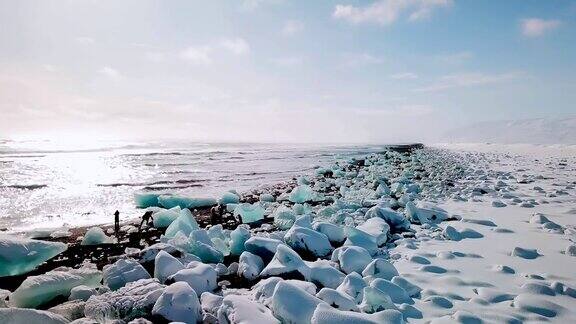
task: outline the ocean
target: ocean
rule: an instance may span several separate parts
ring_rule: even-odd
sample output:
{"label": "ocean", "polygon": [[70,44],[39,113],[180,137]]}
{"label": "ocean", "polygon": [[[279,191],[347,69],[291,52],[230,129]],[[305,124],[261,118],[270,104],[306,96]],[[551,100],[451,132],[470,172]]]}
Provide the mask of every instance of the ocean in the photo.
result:
{"label": "ocean", "polygon": [[48,141],[0,141],[0,227],[12,231],[18,231],[36,228],[73,227],[108,223],[112,222],[114,210],[119,210],[122,220],[138,217],[144,212],[134,207],[133,195],[138,192],[151,192],[170,193],[194,197],[217,197],[231,189],[244,192],[262,185],[279,183],[301,175],[312,174],[315,166],[328,165],[338,158],[355,156],[383,150],[384,145],[347,145],[241,144],[174,142],[135,143],[117,142],[104,142],[87,147],[69,147],[56,145]]}

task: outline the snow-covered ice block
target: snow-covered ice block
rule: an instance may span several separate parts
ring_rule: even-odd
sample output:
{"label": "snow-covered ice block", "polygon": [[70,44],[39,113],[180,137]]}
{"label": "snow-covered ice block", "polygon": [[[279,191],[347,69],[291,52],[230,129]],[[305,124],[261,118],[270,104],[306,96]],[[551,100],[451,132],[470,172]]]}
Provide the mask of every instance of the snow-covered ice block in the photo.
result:
{"label": "snow-covered ice block", "polygon": [[70,321],[61,316],[48,311],[38,310],[23,308],[0,308],[0,323],[29,324],[37,323],[48,324],[66,324]]}
{"label": "snow-covered ice block", "polygon": [[170,321],[190,324],[194,324],[200,322],[202,318],[202,311],[197,293],[185,282],[176,282],[165,288],[154,305],[151,313],[154,315],[159,315]]}
{"label": "snow-covered ice block", "polygon": [[184,265],[177,259],[168,253],[164,251],[160,251],[155,257],[154,270],[154,277],[158,279],[163,284],[170,276],[183,269]]}
{"label": "snow-covered ice block", "polygon": [[316,194],[314,191],[310,186],[306,185],[300,185],[294,188],[293,188],[289,195],[289,200],[294,203],[303,203],[315,200]]}
{"label": "snow-covered ice block", "polygon": [[91,296],[96,295],[98,294],[98,290],[96,288],[84,285],[80,285],[75,287],[70,290],[69,300],[79,300],[84,301],[88,300]]}
{"label": "snow-covered ice block", "polygon": [[170,224],[167,228],[164,235],[169,238],[172,238],[179,232],[188,237],[192,231],[199,229],[199,226],[192,213],[189,209],[185,208],[180,211],[180,212],[178,217],[172,222]]}
{"label": "snow-covered ice block", "polygon": [[326,304],[319,304],[315,310],[311,319],[311,324],[346,324],[350,323],[365,324],[379,324],[383,323],[392,324],[404,324],[403,314],[396,310],[386,310],[372,314],[368,314],[349,311],[344,311],[333,308]]}
{"label": "snow-covered ice block", "polygon": [[263,237],[259,236],[253,236],[248,239],[245,243],[245,249],[250,252],[259,256],[266,262],[270,261],[273,257],[276,252],[277,248],[280,244],[284,244],[280,240],[276,239]]}
{"label": "snow-covered ice block", "polygon": [[353,272],[345,277],[344,282],[335,289],[342,293],[346,294],[352,298],[358,303],[362,302],[363,294],[363,290],[367,285],[363,278],[357,273]]}
{"label": "snow-covered ice block", "polygon": [[345,226],[345,231],[347,238],[345,242],[344,241],[344,246],[354,246],[361,247],[368,251],[372,255],[376,254],[378,250],[377,238],[357,228],[349,226]]}
{"label": "snow-covered ice block", "polygon": [[251,300],[245,296],[232,294],[225,296],[218,311],[218,319],[220,323],[229,323],[246,324],[251,323],[266,324],[271,323],[269,324],[281,323],[278,319],[273,316],[271,311],[263,305]]}
{"label": "snow-covered ice block", "polygon": [[386,221],[393,231],[402,231],[410,229],[410,222],[401,214],[393,210],[387,206],[382,204],[370,208],[366,213],[366,217],[371,218],[378,217]]}
{"label": "snow-covered ice block", "polygon": [[251,234],[249,230],[243,227],[239,226],[230,233],[230,254],[235,256],[240,255],[245,251],[245,245],[246,241],[250,238]]}
{"label": "snow-covered ice block", "polygon": [[216,199],[210,198],[194,198],[186,197],[171,195],[162,195],[158,197],[158,199],[160,206],[169,209],[173,208],[177,206],[182,209],[187,208],[192,208],[207,207],[216,205],[217,203]]}
{"label": "snow-covered ice block", "polygon": [[265,210],[261,207],[259,203],[251,204],[247,203],[243,203],[237,205],[234,211],[234,216],[239,219],[243,223],[250,223],[258,221],[264,218],[264,214]]}
{"label": "snow-covered ice block", "polygon": [[300,287],[284,281],[277,282],[271,301],[271,308],[275,317],[279,319],[284,323],[290,324],[305,323],[310,323],[312,317],[317,305],[324,302],[318,298],[310,294]]}
{"label": "snow-covered ice block", "polygon": [[223,297],[209,292],[203,292],[200,297],[200,301],[202,309],[205,313],[210,313],[214,315],[215,315],[222,304],[223,300]]}
{"label": "snow-covered ice block", "polygon": [[273,258],[259,275],[263,277],[276,276],[292,276],[295,274],[300,274],[307,280],[310,276],[310,269],[296,252],[284,244],[280,244],[277,248],[276,252]]}
{"label": "snow-covered ice block", "polygon": [[370,262],[362,272],[362,276],[365,277],[370,276],[376,278],[380,278],[390,280],[394,277],[399,275],[395,267],[389,261],[379,258],[377,258]]}
{"label": "snow-covered ice block", "polygon": [[416,205],[412,202],[408,202],[406,205],[406,213],[408,217],[414,222],[422,224],[430,223],[435,224],[439,223],[449,218],[448,213],[443,209],[429,202],[420,201]]}
{"label": "snow-covered ice block", "polygon": [[0,277],[5,276],[19,275],[30,271],[36,268],[37,266],[63,252],[67,249],[67,245],[62,243],[20,238],[8,235],[0,235]]}
{"label": "snow-covered ice block", "polygon": [[92,287],[98,286],[102,278],[102,272],[94,268],[84,267],[79,269],[63,268],[59,268],[37,276],[31,276],[25,279],[22,283],[10,296],[10,304],[16,307],[20,307],[33,308],[46,303],[59,296],[68,297],[72,288],[81,285]]}
{"label": "snow-covered ice block", "polygon": [[103,280],[104,284],[112,290],[117,290],[130,282],[133,282],[142,279],[146,279],[150,278],[150,275],[138,261],[131,259],[121,259],[113,264],[104,266],[103,271],[104,278]]}
{"label": "snow-covered ice block", "polygon": [[413,302],[412,298],[408,294],[403,288],[395,284],[390,281],[383,279],[378,278],[371,281],[370,286],[376,288],[389,295],[394,303],[403,303],[412,304]]}
{"label": "snow-covered ice block", "polygon": [[310,271],[309,270],[310,281],[319,285],[323,287],[334,288],[338,287],[343,281],[346,275],[331,265],[331,262],[327,260],[318,260],[313,262],[305,262]]}
{"label": "snow-covered ice block", "polygon": [[355,246],[345,246],[337,249],[333,252],[332,261],[338,261],[342,270],[347,274],[354,272],[361,273],[372,260],[370,253],[365,249],[361,247]]}
{"label": "snow-covered ice block", "polygon": [[371,286],[368,286],[363,289],[363,298],[361,303],[359,307],[364,313],[373,313],[389,309],[397,309],[389,295],[376,288]]}
{"label": "snow-covered ice block", "polygon": [[316,296],[328,304],[340,310],[349,311],[360,311],[354,299],[348,295],[331,288],[322,288],[317,294]]}
{"label": "snow-covered ice block", "polygon": [[223,205],[234,204],[238,204],[240,200],[240,197],[234,193],[230,192],[225,192],[218,201],[219,204]]}
{"label": "snow-covered ice block", "polygon": [[253,280],[257,278],[264,267],[264,263],[262,259],[258,256],[249,252],[245,251],[240,255],[239,262],[238,275],[245,278],[249,280]]}
{"label": "snow-covered ice block", "polygon": [[323,234],[327,236],[330,242],[337,245],[340,245],[346,240],[346,236],[343,228],[334,224],[326,222],[317,222],[312,225],[314,230]]}
{"label": "snow-covered ice block", "polygon": [[377,245],[380,246],[384,245],[386,243],[388,234],[390,230],[390,227],[386,221],[381,218],[377,217],[367,219],[363,224],[357,226],[356,228],[360,230],[373,236],[376,240]]}
{"label": "snow-covered ice block", "polygon": [[192,262],[187,265],[185,269],[180,270],[173,275],[168,278],[177,281],[182,281],[186,282],[193,288],[196,293],[201,294],[204,292],[210,292],[214,291],[217,287],[217,274],[216,270],[212,267],[206,264],[199,262]]}
{"label": "snow-covered ice block", "polygon": [[412,297],[417,297],[420,293],[422,290],[421,288],[415,285],[404,278],[400,276],[396,276],[392,278],[391,282],[399,286],[405,290],[411,298]]}
{"label": "snow-covered ice block", "polygon": [[93,227],[88,230],[85,234],[83,239],[81,243],[81,245],[96,245],[109,243],[113,243],[113,239],[107,236],[104,232],[100,227]]}
{"label": "snow-covered ice block", "polygon": [[160,284],[157,279],[142,279],[128,284],[118,290],[90,297],[86,303],[84,313],[86,317],[95,320],[100,323],[105,323],[112,320],[121,319],[127,322],[140,317],[147,316],[150,312],[154,304],[158,299],[166,286]]}
{"label": "snow-covered ice block", "polygon": [[284,236],[284,241],[297,252],[318,257],[322,257],[327,255],[332,252],[332,246],[331,246],[327,236],[310,228],[302,227],[294,224]]}

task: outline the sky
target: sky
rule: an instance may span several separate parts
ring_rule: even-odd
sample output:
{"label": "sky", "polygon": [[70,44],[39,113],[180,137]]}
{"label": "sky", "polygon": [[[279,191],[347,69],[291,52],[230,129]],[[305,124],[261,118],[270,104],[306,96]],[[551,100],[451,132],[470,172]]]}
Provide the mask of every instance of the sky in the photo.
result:
{"label": "sky", "polygon": [[445,132],[478,121],[570,116],[576,113],[576,0],[490,0],[476,1],[448,0],[292,1],[288,0],[170,1],[131,0],[115,1],[93,0],[0,0],[0,138],[23,139],[48,138],[84,141],[96,139],[183,139],[196,141],[321,142],[400,142],[433,140]]}

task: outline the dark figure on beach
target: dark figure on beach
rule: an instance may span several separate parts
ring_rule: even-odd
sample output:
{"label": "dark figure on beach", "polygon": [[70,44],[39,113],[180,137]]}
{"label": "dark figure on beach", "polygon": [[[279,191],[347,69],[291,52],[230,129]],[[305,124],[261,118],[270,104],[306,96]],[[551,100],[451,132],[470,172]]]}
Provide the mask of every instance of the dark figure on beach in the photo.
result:
{"label": "dark figure on beach", "polygon": [[151,227],[153,223],[153,215],[152,217],[153,212],[151,211],[146,211],[142,217],[142,220],[139,226],[139,230],[141,230],[143,224],[146,223],[147,227]]}
{"label": "dark figure on beach", "polygon": [[213,225],[220,224],[222,221],[222,209],[221,205],[217,205],[217,206],[212,207],[210,211],[210,221],[211,225]]}
{"label": "dark figure on beach", "polygon": [[116,210],[114,214],[114,226],[115,236],[118,237],[120,230],[120,220],[119,216],[120,214],[118,210]]}

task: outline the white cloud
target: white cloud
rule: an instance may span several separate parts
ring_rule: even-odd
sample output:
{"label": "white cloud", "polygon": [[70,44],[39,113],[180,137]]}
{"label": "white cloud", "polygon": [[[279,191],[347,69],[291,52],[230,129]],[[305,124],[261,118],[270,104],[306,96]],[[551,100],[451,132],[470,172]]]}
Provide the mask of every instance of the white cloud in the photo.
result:
{"label": "white cloud", "polygon": [[548,32],[553,30],[559,27],[561,23],[559,20],[548,20],[537,18],[529,18],[521,20],[521,29],[524,36],[529,37],[538,37],[543,35]]}
{"label": "white cloud", "polygon": [[347,67],[359,67],[368,65],[379,64],[383,63],[385,61],[380,57],[374,56],[368,53],[348,53],[343,55],[343,65]]}
{"label": "white cloud", "polygon": [[459,52],[448,54],[441,55],[436,58],[442,63],[452,65],[461,65],[474,57],[474,53],[467,51],[463,51]]}
{"label": "white cloud", "polygon": [[199,46],[197,47],[191,46],[181,51],[179,56],[184,60],[190,63],[197,65],[208,65],[212,64],[213,60],[211,56],[212,48],[209,46]]}
{"label": "white cloud", "polygon": [[471,73],[454,74],[441,77],[435,82],[429,86],[422,88],[416,89],[416,91],[429,92],[441,91],[456,88],[478,86],[503,82],[517,78],[523,73],[513,72],[497,74]]}
{"label": "white cloud", "polygon": [[95,40],[93,38],[81,36],[82,37],[76,37],[76,42],[77,42],[84,45],[90,45],[95,43]]}
{"label": "white cloud", "polygon": [[391,75],[390,78],[398,80],[403,80],[418,79],[418,75],[415,73],[410,72],[407,72],[403,73],[399,73]]}
{"label": "white cloud", "polygon": [[240,5],[241,9],[248,11],[252,11],[257,9],[264,5],[274,5],[279,4],[283,2],[283,0],[241,0]]}
{"label": "white cloud", "polygon": [[283,27],[282,30],[282,35],[287,36],[292,36],[297,34],[303,31],[305,27],[304,23],[300,21],[292,20],[290,20],[285,22]]}
{"label": "white cloud", "polygon": [[117,70],[109,66],[105,66],[98,72],[101,74],[109,78],[114,80],[118,80],[122,78],[122,77],[121,73]]}
{"label": "white cloud", "polygon": [[412,21],[428,18],[436,8],[447,7],[452,6],[453,0],[378,0],[367,6],[363,7],[358,7],[351,5],[336,5],[332,16],[337,19],[342,19],[354,24],[367,23],[372,23],[382,25],[389,25],[395,22],[402,16],[407,15],[409,20]]}
{"label": "white cloud", "polygon": [[144,54],[144,58],[149,61],[154,62],[163,62],[166,58],[166,54],[161,52],[147,52],[145,53]]}
{"label": "white cloud", "polygon": [[270,61],[275,64],[279,66],[286,67],[290,67],[297,66],[302,64],[304,60],[302,57],[298,56],[288,56],[286,57],[280,57],[271,59]]}
{"label": "white cloud", "polygon": [[250,47],[247,41],[242,38],[233,38],[231,39],[224,39],[220,41],[220,46],[236,55],[242,55],[246,54],[250,52]]}

